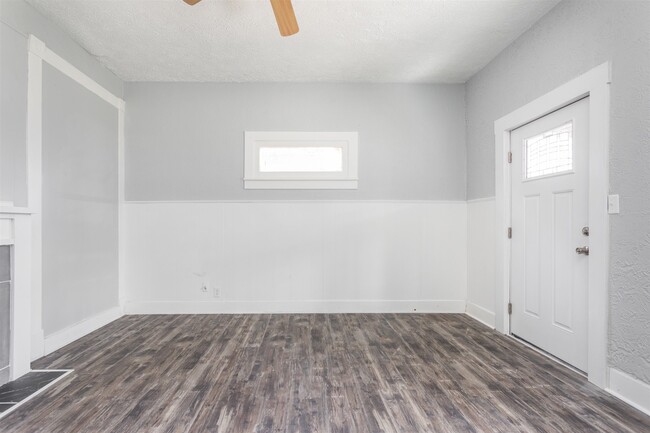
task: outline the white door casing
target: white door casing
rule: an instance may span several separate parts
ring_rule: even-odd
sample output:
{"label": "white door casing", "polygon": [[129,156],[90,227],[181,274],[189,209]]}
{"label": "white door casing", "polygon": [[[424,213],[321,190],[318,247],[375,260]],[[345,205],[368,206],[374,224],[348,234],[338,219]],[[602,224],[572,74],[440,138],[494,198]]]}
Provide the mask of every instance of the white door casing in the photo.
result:
{"label": "white door casing", "polygon": [[612,82],[611,63],[605,62],[494,121],[495,143],[495,261],[496,266],[495,283],[495,329],[500,332],[510,336],[510,322],[507,307],[510,297],[511,240],[506,235],[511,223],[511,189],[510,168],[507,162],[510,149],[511,131],[583,98],[589,95],[589,213],[590,235],[588,315],[588,380],[604,390],[609,384],[607,356],[608,339],[609,217],[607,210],[607,195],[609,191],[610,102],[610,86]]}
{"label": "white door casing", "polygon": [[[512,227],[511,301],[512,305],[511,333],[531,343],[583,371],[587,371],[587,331],[588,255],[576,253],[576,248],[588,246],[588,236],[581,231],[588,223],[589,164],[588,159],[589,125],[589,100],[586,98],[511,131]],[[563,165],[556,173],[534,172],[533,161],[545,158],[551,150],[560,146],[571,159],[560,159],[550,162]],[[543,137],[539,142],[534,139]]]}

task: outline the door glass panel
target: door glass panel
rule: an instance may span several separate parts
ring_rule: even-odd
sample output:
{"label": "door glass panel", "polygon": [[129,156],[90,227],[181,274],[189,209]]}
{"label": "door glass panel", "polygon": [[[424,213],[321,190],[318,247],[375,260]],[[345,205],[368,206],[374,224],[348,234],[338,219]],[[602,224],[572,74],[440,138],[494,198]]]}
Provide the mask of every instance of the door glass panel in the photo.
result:
{"label": "door glass panel", "polygon": [[568,123],[535,136],[525,139],[524,144],[525,178],[529,179],[572,171],[573,167],[573,162],[572,158],[573,154],[572,146],[573,126],[572,121]]}

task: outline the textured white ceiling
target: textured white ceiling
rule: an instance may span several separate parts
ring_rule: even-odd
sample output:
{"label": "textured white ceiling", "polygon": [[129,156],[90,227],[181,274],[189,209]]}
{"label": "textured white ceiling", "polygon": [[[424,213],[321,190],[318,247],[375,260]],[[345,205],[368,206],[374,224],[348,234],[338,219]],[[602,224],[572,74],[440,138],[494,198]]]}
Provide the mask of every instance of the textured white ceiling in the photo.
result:
{"label": "textured white ceiling", "polygon": [[392,0],[339,1],[319,0],[293,0],[301,31],[296,36],[280,38],[269,1],[260,0],[205,0],[191,8],[179,0],[26,0],[42,13],[57,23],[107,67],[126,81],[208,81],[231,82],[259,81],[274,82],[464,82],[484,66],[519,35],[555,5],[560,0]]}

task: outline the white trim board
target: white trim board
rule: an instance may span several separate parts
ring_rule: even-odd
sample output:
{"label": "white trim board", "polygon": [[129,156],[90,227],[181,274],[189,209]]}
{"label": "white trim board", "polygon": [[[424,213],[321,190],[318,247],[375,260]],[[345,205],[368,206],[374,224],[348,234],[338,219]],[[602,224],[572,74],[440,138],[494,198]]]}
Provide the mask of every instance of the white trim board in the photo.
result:
{"label": "white trim board", "polygon": [[44,338],[44,355],[49,354],[77,340],[114,321],[124,316],[120,307],[114,307],[100,313],[85,319],[73,325],[58,331]]}
{"label": "white trim board", "polygon": [[302,179],[298,180],[284,179],[244,179],[244,189],[254,189],[263,190],[267,189],[274,190],[288,190],[292,189],[305,190],[347,190],[358,189],[358,178],[353,179],[337,180],[309,179]]}
{"label": "white trim board", "polygon": [[30,53],[35,55],[78,83],[104,100],[118,109],[124,109],[124,101],[106,89],[46,46],[46,44],[36,37],[30,34],[28,38],[28,49]]}
{"label": "white trim board", "polygon": [[31,213],[31,254],[29,266],[31,270],[31,308],[30,315],[19,319],[26,322],[24,326],[30,326],[31,330],[30,341],[30,359],[35,360],[43,354],[42,301],[42,219],[41,214],[42,194],[42,80],[42,59],[35,52],[45,50],[45,44],[32,37],[28,40],[28,72],[27,95],[27,182],[28,186],[27,199],[27,206]]}
{"label": "white trim board", "polygon": [[509,301],[510,287],[510,242],[506,235],[507,228],[511,226],[511,189],[510,170],[507,158],[510,147],[510,132],[518,127],[552,112],[589,95],[589,215],[590,237],[588,320],[588,380],[601,388],[605,388],[608,382],[607,357],[609,245],[609,216],[606,210],[607,196],[609,192],[609,147],[610,95],[611,72],[609,63],[604,63],[499,119],[494,123],[495,135],[496,233],[495,256],[496,260],[495,323],[496,329],[505,334],[510,334],[509,317],[506,306]]}
{"label": "white trim board", "polygon": [[25,207],[0,207],[0,215],[4,214],[13,215],[19,214],[20,215],[29,215],[31,214],[31,210],[29,208]]}
{"label": "white trim board", "polygon": [[465,314],[482,323],[494,330],[495,317],[494,313],[480,306],[473,303],[467,302]]}
{"label": "white trim board", "polygon": [[351,199],[347,200],[343,199],[335,200],[304,200],[298,199],[272,200],[260,199],[238,200],[225,200],[127,200],[123,203],[130,205],[172,204],[254,204],[322,204],[347,204],[351,203],[360,204],[427,204],[458,205],[467,205],[466,200],[415,200],[409,199],[405,200],[377,199],[369,200]]}
{"label": "white trim board", "polygon": [[[36,359],[44,355],[47,350],[42,324],[42,194],[42,102],[43,62],[47,63],[118,110],[118,182],[118,220],[121,216],[124,198],[124,120],[125,102],[50,49],[42,41],[30,33],[27,46],[28,52],[27,152],[28,208],[32,215],[32,255],[31,259],[32,279],[32,305],[31,316],[22,319],[31,323],[31,360]],[[118,234],[119,249],[122,249],[123,237]],[[121,234],[124,228],[120,225],[117,230]]]}
{"label": "white trim board", "polygon": [[643,382],[621,371],[614,368],[609,368],[609,385],[606,390],[611,394],[630,405],[650,416],[650,385]]}
{"label": "white trim board", "polygon": [[[318,132],[296,131],[244,131],[244,152],[245,156],[244,189],[358,189],[358,132]],[[341,152],[341,172],[262,172],[260,162],[260,150],[266,147],[313,147],[324,147],[339,148]]]}
{"label": "white trim board", "polygon": [[16,410],[24,404],[31,400],[51,387],[55,384],[62,380],[73,372],[75,370],[69,369],[53,369],[49,370],[32,370],[29,372],[57,372],[61,371],[66,372],[54,380],[30,395],[13,406],[4,412],[0,413],[0,420],[11,413]]}
{"label": "white trim board", "polygon": [[466,201],[468,204],[486,202],[495,201],[495,197],[493,196],[489,196],[491,197],[485,197],[473,199],[470,199]]}
{"label": "white trim board", "polygon": [[206,302],[194,301],[130,301],[125,304],[125,314],[131,315],[136,314],[244,314],[321,313],[465,313],[465,300],[313,300],[297,301],[293,300],[281,301],[274,300],[272,301],[210,301]]}
{"label": "white trim board", "polygon": [[125,267],[126,269],[125,256],[126,230],[125,223],[126,219],[125,212],[125,109],[123,103],[118,110],[118,205],[118,303],[123,310],[125,297]]}

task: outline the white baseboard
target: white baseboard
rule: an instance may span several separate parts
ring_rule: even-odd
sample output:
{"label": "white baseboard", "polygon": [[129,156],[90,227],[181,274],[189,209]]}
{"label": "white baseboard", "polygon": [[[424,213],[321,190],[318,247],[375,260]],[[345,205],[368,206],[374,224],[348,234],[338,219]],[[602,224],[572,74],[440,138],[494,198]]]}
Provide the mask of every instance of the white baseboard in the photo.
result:
{"label": "white baseboard", "polygon": [[305,301],[213,301],[209,302],[175,301],[130,301],[125,304],[125,314],[246,314],[285,313],[465,313],[465,301],[461,300],[322,300],[307,300]]}
{"label": "white baseboard", "polygon": [[650,384],[647,384],[633,377],[614,368],[609,368],[609,386],[606,390],[611,394],[646,414],[650,415]]}
{"label": "white baseboard", "polygon": [[31,334],[31,349],[30,356],[31,362],[43,356],[44,354],[44,347],[45,341],[44,332],[42,328],[37,330],[33,330]]}
{"label": "white baseboard", "polygon": [[98,329],[119,318],[124,315],[120,307],[114,307],[105,311],[45,337],[44,342],[44,355],[49,354]]}
{"label": "white baseboard", "polygon": [[479,203],[484,202],[490,202],[495,201],[495,197],[493,196],[489,197],[486,197],[474,199],[471,199],[467,200],[467,204]]}
{"label": "white baseboard", "polygon": [[478,305],[468,302],[466,308],[466,314],[478,321],[493,329],[495,328],[495,313],[488,310]]}

